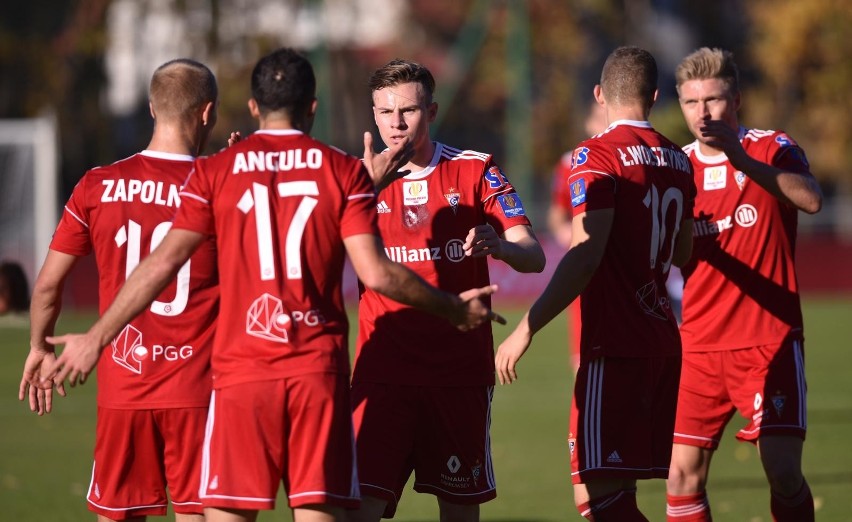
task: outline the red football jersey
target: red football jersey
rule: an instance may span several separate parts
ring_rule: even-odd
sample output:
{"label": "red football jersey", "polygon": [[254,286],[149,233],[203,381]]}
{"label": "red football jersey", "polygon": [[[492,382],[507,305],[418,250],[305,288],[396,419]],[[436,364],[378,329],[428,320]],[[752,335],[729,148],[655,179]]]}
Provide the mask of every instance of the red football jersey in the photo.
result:
{"label": "red football jersey", "polygon": [[[685,350],[694,351],[726,350],[778,343],[790,333],[801,336],[803,324],[794,263],[798,210],[778,199],[732,166],[724,154],[709,157],[700,153],[696,142],[684,147],[693,165],[698,194],[694,211],[694,240],[693,257],[684,269],[683,322],[680,328]],[[791,171],[811,176],[804,151],[784,132],[749,129],[740,127],[740,140],[746,152],[755,159]]]}
{"label": "red football jersey", "polygon": [[[505,175],[488,154],[460,150],[435,142],[435,152],[429,166],[420,172],[411,173],[393,182],[378,195],[376,210],[387,257],[410,268],[430,283],[448,292],[457,293],[489,284],[487,259],[465,256],[462,246],[471,228],[488,223],[500,234],[512,226],[530,224],[519,197]],[[359,311],[358,347],[353,380],[409,385],[460,386],[490,385],[494,383],[493,341],[491,327],[487,324],[468,332],[461,332],[445,319],[403,305],[362,287]]]}
{"label": "red football jersey", "polygon": [[[121,409],[140,409],[206,406],[209,402],[211,387],[210,361],[215,319],[218,314],[218,292],[214,242],[207,241],[178,272],[176,277],[147,310],[132,320],[102,353],[97,367],[98,403],[101,407]],[[50,248],[73,256],[84,256],[94,250],[99,277],[99,303],[101,314],[106,310],[133,269],[165,237],[180,202],[179,192],[193,165],[193,157],[148,150],[111,165],[90,170],[81,178],[67,203]]]}
{"label": "red football jersey", "polygon": [[315,372],[349,373],[347,344],[348,328],[341,287],[345,253],[343,238],[358,234],[377,234],[374,187],[361,161],[297,131],[259,131],[217,154],[198,160],[182,194],[183,202],[174,222],[176,227],[216,235],[219,257],[220,287],[223,298],[212,363],[215,389],[233,384],[274,379]]}
{"label": "red football jersey", "polygon": [[581,296],[581,359],[588,360],[602,356],[636,357],[680,355],[681,343],[665,284],[671,264],[676,237],[683,220],[691,217],[695,191],[691,165],[682,150],[652,128],[648,122],[622,120],[612,124],[605,132],[581,143],[574,151],[572,159],[573,166],[569,181],[574,216],[584,212],[612,208],[615,213],[609,239],[601,262]]}

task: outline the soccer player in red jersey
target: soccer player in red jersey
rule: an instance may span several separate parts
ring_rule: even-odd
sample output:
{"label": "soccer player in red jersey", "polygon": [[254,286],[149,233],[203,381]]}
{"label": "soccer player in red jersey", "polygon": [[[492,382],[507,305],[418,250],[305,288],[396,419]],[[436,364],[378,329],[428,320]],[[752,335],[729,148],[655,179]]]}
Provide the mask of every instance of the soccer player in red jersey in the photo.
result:
{"label": "soccer player in red jersey", "polygon": [[[415,470],[415,491],[436,495],[442,520],[478,521],[480,504],[496,497],[489,441],[490,403],[494,381],[492,331],[488,324],[467,332],[459,332],[443,321],[392,301],[365,287],[360,299],[358,347],[353,375],[353,407],[362,498],[361,510],[348,513],[348,521],[377,521],[383,516],[392,517],[409,475]],[[520,199],[505,174],[489,154],[455,148],[430,139],[429,128],[439,110],[432,97],[435,85],[431,72],[419,63],[396,59],[377,69],[370,79],[375,120],[384,143],[390,147],[409,140],[414,154],[402,170],[389,178],[375,179],[379,192],[375,211],[388,258],[406,265],[432,284],[453,293],[470,286],[483,286],[489,283],[487,256],[502,260],[520,272],[540,272],[545,262],[543,251],[532,231]]]}
{"label": "soccer player in red jersey", "polygon": [[[215,322],[220,307],[214,240],[208,240],[178,269],[163,291],[152,294],[153,304],[132,320],[123,322],[115,333],[103,341],[111,346],[97,358],[97,421],[93,471],[87,498],[89,509],[98,514],[98,520],[144,520],[147,515],[165,515],[170,499],[178,521],[203,520],[198,492],[202,442],[212,384],[210,364]],[[35,382],[56,359],[54,349],[44,338],[52,334],[60,311],[63,286],[77,260],[94,251],[99,277],[99,310],[106,310],[129,274],[165,236],[180,202],[179,192],[216,121],[217,84],[209,68],[193,60],[179,59],[164,64],[154,72],[150,86],[150,110],[154,120],[154,132],[146,150],[118,162],[87,171],[73,191],[55,233],[48,254],[35,283],[31,307],[31,347],[20,388],[19,399],[29,396],[30,408],[40,414],[52,411],[52,389],[39,389]],[[60,383],[59,394],[66,394]]]}
{"label": "soccer player in red jersey", "polygon": [[260,130],[221,152],[198,160],[181,194],[181,203],[172,228],[157,249],[137,267],[111,306],[87,334],[56,337],[51,342],[67,344],[48,374],[58,383],[68,378],[72,385],[89,371],[92,358],[124,320],[141,310],[198,246],[211,237],[217,239],[221,308],[212,356],[213,390],[204,443],[200,493],[207,521],[253,521],[261,509],[274,509],[276,494],[283,480],[296,522],[324,522],[342,519],[343,509],[359,505],[349,394],[348,324],[341,290],[344,256],[348,253],[358,277],[371,289],[445,317],[464,330],[496,317],[481,301],[496,289],[493,285],[455,295],[440,291],[385,255],[376,225],[375,196],[370,176],[361,161],[308,136],[317,108],[315,76],[310,63],[300,54],[285,47],[262,57],[252,71],[250,113],[259,120]]}
{"label": "soccer player in red jersey", "polygon": [[726,425],[737,410],[751,422],[737,434],[737,439],[757,444],[771,492],[771,510],[774,520],[804,522],[814,519],[813,499],[800,467],[806,428],[806,390],[803,361],[803,323],[794,264],[798,212],[816,213],[821,207],[822,193],[810,170],[803,150],[785,132],[750,129],[739,126],[737,112],[741,103],[737,67],[730,52],[719,49],[702,48],[687,56],[676,69],[676,80],[683,116],[696,141],[684,148],[694,168],[698,192],[694,212],[694,256],[684,268],[683,322],[681,328],[684,356],[668,490],[668,521],[710,521],[710,510],[705,491],[710,462]]}
{"label": "soccer player in red jersey", "polygon": [[605,107],[609,127],[602,133],[581,143],[574,151],[570,179],[573,213],[572,247],[561,261],[546,289],[497,351],[496,366],[501,384],[517,380],[516,364],[532,342],[532,336],[582,293],[581,359],[575,382],[569,439],[575,502],[581,514],[590,520],[629,522],[646,520],[636,505],[636,479],[666,478],[669,465],[681,355],[681,342],[664,283],[671,266],[686,263],[691,247],[693,197],[695,193],[691,164],[682,150],[652,128],[647,119],[657,93],[657,66],[649,52],[633,47],[619,47],[608,56],[594,97]]}

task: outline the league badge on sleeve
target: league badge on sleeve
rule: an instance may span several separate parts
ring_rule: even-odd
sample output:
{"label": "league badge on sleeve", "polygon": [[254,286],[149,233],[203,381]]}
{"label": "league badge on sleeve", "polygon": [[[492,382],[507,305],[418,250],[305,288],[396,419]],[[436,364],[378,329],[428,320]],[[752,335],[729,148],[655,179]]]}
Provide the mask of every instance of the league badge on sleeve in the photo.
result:
{"label": "league badge on sleeve", "polygon": [[484,176],[488,183],[490,189],[497,189],[502,187],[508,184],[508,180],[500,168],[495,165],[491,167],[485,172]]}
{"label": "league badge on sleeve", "polygon": [[574,150],[571,161],[571,169],[583,165],[588,160],[590,151],[588,147],[579,147]]}
{"label": "league badge on sleeve", "polygon": [[743,190],[747,177],[742,171],[737,171],[734,176],[737,185],[741,192]]}
{"label": "league badge on sleeve", "polygon": [[580,179],[575,181],[570,184],[570,190],[572,207],[576,207],[586,202],[586,186],[585,179]]}
{"label": "league badge on sleeve", "polygon": [[504,214],[507,218],[525,216],[525,211],[519,196],[515,193],[509,193],[497,196],[497,199],[501,207]]}

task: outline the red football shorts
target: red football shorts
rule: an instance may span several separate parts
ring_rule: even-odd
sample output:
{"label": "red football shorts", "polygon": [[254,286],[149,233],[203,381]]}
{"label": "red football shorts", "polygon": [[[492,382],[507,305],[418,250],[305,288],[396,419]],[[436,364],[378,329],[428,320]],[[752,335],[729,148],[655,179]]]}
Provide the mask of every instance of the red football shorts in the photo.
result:
{"label": "red football shorts", "polygon": [[311,504],[327,504],[351,509],[358,507],[360,498],[355,467],[348,376],[344,374],[312,373],[284,379],[238,384],[213,390],[204,443],[200,495],[204,507],[262,510],[274,509],[277,493],[283,481],[291,509]]}
{"label": "red football shorts", "polygon": [[361,382],[353,384],[353,409],[361,493],[388,501],[384,517],[392,517],[411,472],[415,473],[414,491],[432,494],[451,503],[462,504],[480,504],[497,497],[491,457],[489,429],[493,386],[451,387],[402,386]]}
{"label": "red football shorts", "polygon": [[207,408],[185,408],[142,410],[111,409],[98,407],[93,471],[87,498],[90,510],[105,517],[117,520],[148,515],[161,516],[166,514],[168,502],[167,489],[175,512],[185,514],[201,514],[202,510],[198,494],[202,446]]}
{"label": "red football shorts", "polygon": [[806,438],[806,388],[803,345],[801,339],[792,338],[778,344],[729,351],[707,352],[684,352],[680,391],[674,442],[715,450],[718,446],[725,427],[736,411],[751,421],[735,435],[740,440],[755,443],[760,435],[786,435]]}
{"label": "red football shorts", "polygon": [[680,356],[639,358],[601,357],[581,364],[575,382],[570,421],[569,446],[571,454],[572,483],[577,484],[595,480],[625,480],[659,478],[667,478],[671,454],[671,443],[674,424],[680,366]]}

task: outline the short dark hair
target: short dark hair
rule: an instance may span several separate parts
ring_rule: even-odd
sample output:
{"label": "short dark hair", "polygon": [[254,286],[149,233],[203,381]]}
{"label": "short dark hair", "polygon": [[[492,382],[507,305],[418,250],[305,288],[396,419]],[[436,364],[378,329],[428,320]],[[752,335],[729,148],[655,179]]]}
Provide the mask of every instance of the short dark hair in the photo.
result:
{"label": "short dark hair", "polygon": [[188,115],[191,111],[202,108],[209,102],[216,102],[218,95],[218,90],[215,77],[208,67],[194,60],[183,58],[168,61],[156,69],[152,76],[149,91],[149,99],[157,116],[161,118],[172,119],[180,119]]}
{"label": "short dark hair", "polygon": [[601,88],[607,101],[617,104],[623,104],[631,102],[641,102],[646,109],[652,107],[657,86],[658,69],[654,57],[646,50],[633,46],[623,46],[614,50],[608,57],[603,67],[601,77]]}
{"label": "short dark hair", "polygon": [[374,72],[369,81],[371,93],[381,89],[405,83],[419,83],[423,88],[427,96],[427,103],[431,103],[433,94],[435,89],[435,81],[431,72],[424,65],[408,60],[398,59],[394,59],[381,67]]}
{"label": "short dark hair", "polygon": [[315,98],[316,88],[316,81],[312,65],[302,54],[291,48],[281,48],[262,57],[253,68],[251,79],[251,91],[261,113],[266,114],[270,112],[285,111],[291,118],[296,119],[300,118],[306,114]]}
{"label": "short dark hair", "polygon": [[9,297],[9,309],[12,311],[21,312],[28,311],[30,304],[30,300],[29,287],[27,277],[22,267],[19,263],[11,261],[5,261],[0,264],[0,277],[6,281]]}

